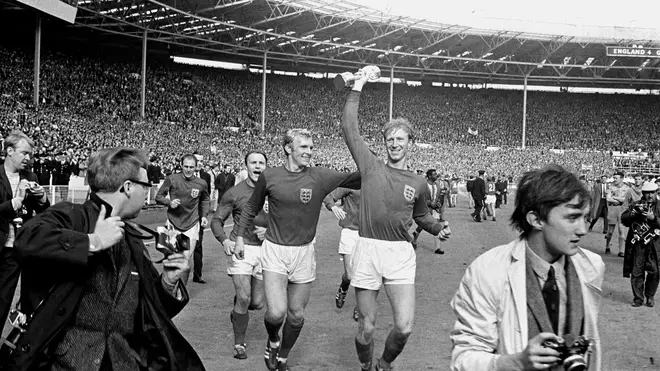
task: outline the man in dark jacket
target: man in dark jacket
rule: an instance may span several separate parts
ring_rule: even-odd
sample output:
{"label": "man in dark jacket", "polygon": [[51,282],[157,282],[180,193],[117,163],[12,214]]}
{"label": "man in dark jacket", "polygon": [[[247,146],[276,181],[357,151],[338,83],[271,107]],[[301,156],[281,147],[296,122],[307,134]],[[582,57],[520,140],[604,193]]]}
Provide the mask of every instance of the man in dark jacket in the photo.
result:
{"label": "man in dark jacket", "polygon": [[33,316],[26,332],[17,343],[16,350],[6,359],[0,360],[0,369],[15,371],[42,369],[53,370],[204,370],[202,362],[191,346],[177,330],[171,320],[189,302],[183,276],[188,274],[189,251],[173,253],[162,260],[163,274],[157,272],[142,241],[144,237],[129,220],[135,218],[142,208],[149,186],[146,170],[147,158],[137,150],[117,148],[101,150],[90,158],[87,174],[91,191],[90,200],[81,205],[65,202],[59,203],[26,224],[17,236],[15,249],[22,267],[21,304],[23,311]]}
{"label": "man in dark jacket", "polygon": [[660,259],[660,243],[658,236],[660,225],[660,208],[656,196],[658,184],[647,182],[641,187],[642,198],[631,205],[628,210],[624,211],[621,217],[623,225],[629,228],[625,244],[625,250],[623,270],[624,277],[630,277],[634,299],[632,303],[633,308],[643,306],[645,298],[647,307],[653,307],[655,303],[654,297],[656,293],[660,279],[659,271]]}
{"label": "man in dark jacket", "polygon": [[473,187],[471,193],[472,197],[474,201],[474,212],[472,213],[473,219],[477,222],[482,222],[482,213],[484,206],[484,200],[486,196],[486,189],[485,182],[483,178],[485,171],[483,170],[479,170],[478,175],[474,180]]}
{"label": "man in dark jacket", "polygon": [[235,181],[235,177],[229,164],[226,164],[224,168],[224,172],[218,175],[215,179],[215,186],[218,192],[218,200],[221,200],[224,193],[234,186]]}
{"label": "man in dark jacket", "polygon": [[[203,260],[203,243],[204,227],[199,229],[198,239],[194,250],[193,259],[194,262],[193,267],[193,282],[202,283],[202,284],[207,282],[202,278]],[[195,175],[205,181],[207,185],[207,192],[210,199],[211,191],[211,175],[203,170],[203,156],[198,154],[193,154],[197,160],[196,174]],[[201,217],[207,217],[207,215],[203,215],[202,203],[199,205],[200,219],[200,223],[202,222]],[[210,209],[210,201],[209,202],[209,207],[207,211]]]}
{"label": "man in dark jacket", "polygon": [[49,202],[42,187],[38,185],[36,175],[26,169],[32,155],[33,141],[20,131],[14,131],[5,139],[6,153],[4,165],[0,167],[0,320],[3,325],[9,313],[14,294],[20,274],[20,269],[13,255],[13,250],[16,232],[24,222],[28,221],[35,213],[41,212],[50,206]]}

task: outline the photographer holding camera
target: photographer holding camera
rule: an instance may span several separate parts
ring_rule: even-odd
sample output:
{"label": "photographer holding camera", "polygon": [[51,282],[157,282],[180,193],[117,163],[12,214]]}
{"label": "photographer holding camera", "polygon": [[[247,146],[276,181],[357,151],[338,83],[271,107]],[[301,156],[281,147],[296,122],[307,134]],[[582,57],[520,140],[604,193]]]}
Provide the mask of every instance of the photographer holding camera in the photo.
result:
{"label": "photographer holding camera", "polygon": [[82,371],[131,370],[184,370],[195,371],[204,370],[201,360],[191,346],[177,330],[171,319],[186,306],[188,297],[183,276],[188,274],[191,250],[172,254],[162,260],[162,274],[158,273],[142,240],[147,238],[129,220],[138,217],[150,186],[146,170],[148,162],[145,155],[135,149],[113,148],[101,150],[90,157],[87,174],[91,191],[90,199],[83,204],[60,202],[25,224],[17,235],[15,243],[16,255],[22,269],[21,294],[21,309],[27,316],[26,331],[15,340],[15,350],[7,352],[7,345],[3,349],[0,370],[78,370]]}
{"label": "photographer holding camera", "polygon": [[474,260],[467,269],[451,304],[457,319],[450,337],[453,343],[451,369],[465,371],[564,369],[568,365],[585,364],[581,369],[600,370],[600,348],[597,319],[605,267],[601,257],[578,246],[579,241],[587,232],[586,220],[590,206],[590,194],[575,175],[557,165],[549,166],[525,173],[518,185],[514,211],[511,217],[511,225],[521,231],[520,237],[508,244],[493,248]]}
{"label": "photographer holding camera", "polygon": [[43,188],[39,186],[37,176],[32,172],[28,170],[34,143],[31,138],[19,131],[12,131],[4,141],[6,156],[4,160],[4,166],[0,167],[0,323],[4,323],[9,313],[20,273],[20,269],[14,257],[14,243],[16,231],[35,214],[39,213],[48,208],[50,204]]}
{"label": "photographer holding camera", "polygon": [[632,303],[632,307],[641,307],[644,303],[645,297],[647,307],[653,307],[655,303],[654,298],[660,278],[659,273],[659,263],[660,243],[657,238],[660,233],[660,211],[656,195],[658,188],[657,183],[645,182],[641,188],[642,198],[631,205],[621,216],[622,223],[629,228],[625,244],[625,252],[623,270],[623,277],[630,277],[634,299]]}

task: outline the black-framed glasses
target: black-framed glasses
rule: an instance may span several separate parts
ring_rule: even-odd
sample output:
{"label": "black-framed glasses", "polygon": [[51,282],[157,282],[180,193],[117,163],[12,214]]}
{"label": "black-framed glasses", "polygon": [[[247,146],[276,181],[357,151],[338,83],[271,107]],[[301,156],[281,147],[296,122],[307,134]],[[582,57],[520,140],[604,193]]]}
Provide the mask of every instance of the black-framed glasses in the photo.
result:
{"label": "black-framed glasses", "polygon": [[152,187],[152,185],[151,183],[145,182],[139,180],[133,179],[126,179],[131,182],[142,186],[148,189]]}

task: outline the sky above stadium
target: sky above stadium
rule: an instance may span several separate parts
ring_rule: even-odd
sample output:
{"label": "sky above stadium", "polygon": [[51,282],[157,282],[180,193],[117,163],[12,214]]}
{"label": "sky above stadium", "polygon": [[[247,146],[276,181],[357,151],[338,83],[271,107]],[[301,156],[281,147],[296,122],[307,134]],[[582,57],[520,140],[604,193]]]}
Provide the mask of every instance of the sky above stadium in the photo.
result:
{"label": "sky above stadium", "polygon": [[353,0],[354,2],[385,11],[391,14],[408,16],[420,19],[427,19],[444,23],[463,25],[483,29],[495,29],[506,30],[515,27],[517,31],[559,34],[569,34],[574,33],[578,36],[585,32],[590,34],[585,36],[598,36],[593,34],[597,28],[608,28],[619,27],[652,29],[655,33],[660,32],[658,17],[660,10],[660,0],[639,0],[628,3],[587,0],[552,0],[548,1],[492,0],[447,1],[441,0]]}

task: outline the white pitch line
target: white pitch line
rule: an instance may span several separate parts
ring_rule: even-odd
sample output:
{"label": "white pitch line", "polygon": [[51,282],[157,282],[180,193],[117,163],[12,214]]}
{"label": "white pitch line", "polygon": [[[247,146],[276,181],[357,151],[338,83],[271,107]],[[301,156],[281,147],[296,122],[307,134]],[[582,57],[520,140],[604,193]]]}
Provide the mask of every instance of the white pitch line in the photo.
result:
{"label": "white pitch line", "polygon": [[[153,244],[156,242],[154,241],[149,241],[151,242],[146,242],[145,245],[148,245]],[[233,227],[234,224],[232,223],[224,226],[225,228],[229,227]],[[204,232],[210,231],[211,230],[210,228],[206,228],[205,230],[204,228]]]}

